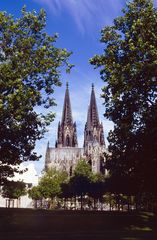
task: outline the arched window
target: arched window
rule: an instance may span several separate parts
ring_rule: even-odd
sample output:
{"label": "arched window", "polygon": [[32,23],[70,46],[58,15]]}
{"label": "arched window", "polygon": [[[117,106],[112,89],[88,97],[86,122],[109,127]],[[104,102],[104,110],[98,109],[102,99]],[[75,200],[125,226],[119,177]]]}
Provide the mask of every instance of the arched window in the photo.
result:
{"label": "arched window", "polygon": [[91,167],[92,165],[91,157],[88,161],[88,163]]}
{"label": "arched window", "polygon": [[100,172],[103,174],[105,174],[105,162],[103,157],[100,157]]}
{"label": "arched window", "polygon": [[66,137],[66,145],[67,147],[70,146],[70,138],[68,134]]}

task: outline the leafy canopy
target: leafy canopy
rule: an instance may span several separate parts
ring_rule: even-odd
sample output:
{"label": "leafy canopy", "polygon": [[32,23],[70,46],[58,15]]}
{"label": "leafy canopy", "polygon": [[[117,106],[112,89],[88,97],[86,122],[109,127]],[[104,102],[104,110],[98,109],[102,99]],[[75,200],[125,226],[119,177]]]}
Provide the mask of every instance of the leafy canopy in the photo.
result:
{"label": "leafy canopy", "polygon": [[94,56],[90,61],[94,66],[102,68],[100,71],[101,77],[105,84],[102,90],[102,96],[105,106],[105,116],[114,122],[114,130],[109,133],[109,150],[112,154],[108,157],[109,161],[107,166],[110,170],[111,175],[115,175],[117,180],[119,176],[123,177],[128,176],[133,177],[140,186],[140,189],[145,189],[150,190],[152,184],[155,180],[157,175],[157,129],[156,125],[157,121],[157,36],[157,11],[153,5],[153,1],[149,0],[134,0],[128,2],[122,16],[115,19],[113,26],[108,26],[101,30],[101,41],[104,45],[104,50],[102,54]]}
{"label": "leafy canopy", "polygon": [[74,196],[78,196],[86,194],[88,191],[91,180],[93,176],[90,165],[83,159],[80,159],[77,164],[75,168],[73,176],[71,178],[69,183],[73,194]]}
{"label": "leafy canopy", "polygon": [[17,169],[16,167],[23,161],[32,160],[38,160],[39,156],[34,152],[35,142],[43,137],[46,127],[54,118],[54,113],[50,112],[46,115],[46,111],[40,108],[41,106],[46,109],[55,105],[53,95],[55,87],[61,85],[60,79],[62,68],[65,67],[68,72],[72,65],[68,64],[68,59],[71,54],[65,49],[56,48],[57,35],[50,36],[45,32],[46,22],[46,15],[43,9],[38,14],[35,12],[27,12],[25,6],[21,12],[22,16],[18,19],[14,19],[12,15],[10,15],[5,12],[0,12],[0,157],[1,155],[0,164],[1,183],[3,183],[8,176],[12,176]]}
{"label": "leafy canopy", "polygon": [[91,178],[92,174],[91,167],[84,159],[80,159],[77,164],[74,171],[74,176],[85,176],[89,178]]}
{"label": "leafy canopy", "polygon": [[2,195],[4,198],[15,199],[19,199],[21,196],[26,195],[26,184],[24,182],[20,181],[8,181],[7,184],[6,183],[4,187],[3,185],[2,191]]}
{"label": "leafy canopy", "polygon": [[41,191],[40,190],[40,186],[39,185],[37,186],[33,186],[30,190],[29,188],[28,193],[29,197],[33,199],[33,200],[37,200],[42,199]]}
{"label": "leafy canopy", "polygon": [[58,196],[62,193],[61,184],[65,183],[67,181],[67,177],[68,177],[66,172],[57,170],[55,168],[51,168],[46,172],[45,173],[41,179],[39,183],[39,190],[44,198],[48,198],[52,199],[57,196]]}

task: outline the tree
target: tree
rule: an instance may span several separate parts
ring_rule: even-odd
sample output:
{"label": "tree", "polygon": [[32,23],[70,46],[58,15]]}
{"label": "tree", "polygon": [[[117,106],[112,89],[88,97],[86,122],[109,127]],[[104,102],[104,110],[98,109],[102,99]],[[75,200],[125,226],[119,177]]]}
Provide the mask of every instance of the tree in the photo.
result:
{"label": "tree", "polygon": [[59,197],[61,195],[62,191],[62,184],[66,182],[68,177],[66,172],[57,170],[54,168],[52,168],[47,171],[40,180],[39,185],[39,187],[42,197],[46,199],[50,199],[51,201],[52,202],[55,197]]}
{"label": "tree", "polygon": [[[26,184],[24,182],[20,181],[6,181],[8,182],[4,185],[6,186],[3,186],[2,191],[2,196],[5,198],[9,198],[9,200],[11,199],[15,199],[19,200],[21,196],[26,195]],[[18,208],[18,203],[17,206]]]}
{"label": "tree", "polygon": [[74,170],[74,174],[72,175],[76,176],[80,176],[79,175],[88,177],[89,179],[92,178],[93,174],[91,170],[91,168],[90,164],[87,163],[86,160],[82,159],[80,159],[77,164]]}
{"label": "tree", "polygon": [[90,185],[89,189],[89,193],[88,193],[90,197],[92,197],[94,201],[94,209],[98,208],[97,207],[95,202],[99,200],[102,204],[103,200],[103,196],[105,193],[105,176],[103,174],[99,173],[100,174],[96,173],[98,174],[93,174]]}
{"label": "tree", "polygon": [[81,211],[83,208],[83,196],[89,192],[89,189],[92,176],[92,173],[90,165],[83,159],[81,159],[77,164],[75,169],[74,172],[73,176],[71,178],[69,183],[70,185],[74,196],[80,196],[81,198]]}
{"label": "tree", "polygon": [[[71,53],[67,52],[67,50],[58,48],[55,46],[58,35],[50,36],[45,32],[46,20],[46,14],[42,9],[38,14],[35,12],[27,12],[25,6],[22,10],[22,15],[20,19],[15,19],[10,15],[5,12],[0,12],[0,96],[0,173],[1,183],[2,185],[8,176],[13,176],[15,171],[19,171],[17,167],[21,162],[31,160],[37,160],[40,158],[34,150],[36,140],[41,139],[46,130],[46,126],[54,119],[54,115],[51,111],[46,115],[46,109],[55,105],[54,98],[53,99],[54,88],[61,85],[60,77],[62,68],[64,66],[68,72],[72,65],[68,64],[68,59]],[[37,108],[43,106],[45,110],[39,108]]]}
{"label": "tree", "polygon": [[32,198],[35,202],[34,207],[35,205],[35,208],[39,207],[37,206],[37,204],[38,206],[37,201],[42,199],[42,196],[40,186],[33,186],[32,188],[28,190],[28,194],[30,198]]}
{"label": "tree", "polygon": [[157,12],[153,5],[153,1],[149,0],[134,0],[127,3],[126,7],[123,11],[123,16],[119,17],[114,20],[114,26],[106,27],[101,31],[101,42],[105,44],[104,54],[95,56],[89,61],[94,65],[101,68],[100,74],[105,84],[102,90],[103,92],[102,97],[106,106],[105,116],[114,122],[114,130],[109,132],[109,150],[112,154],[107,157],[107,166],[110,171],[111,176],[117,181],[123,178],[123,181],[129,177],[128,186],[129,188],[129,182],[136,182],[136,191],[148,191],[156,193],[156,189],[154,188],[153,184],[157,179],[157,129],[156,125],[157,121],[157,36]]}
{"label": "tree", "polygon": [[[66,181],[66,182],[61,183],[61,193],[59,195],[60,198],[63,199],[64,203],[64,208],[65,210],[67,206],[66,205],[67,200],[68,198],[72,198],[74,194],[72,190],[73,190],[71,184],[71,182],[70,181]],[[76,204],[76,201],[75,202]],[[76,206],[75,207],[76,209]]]}

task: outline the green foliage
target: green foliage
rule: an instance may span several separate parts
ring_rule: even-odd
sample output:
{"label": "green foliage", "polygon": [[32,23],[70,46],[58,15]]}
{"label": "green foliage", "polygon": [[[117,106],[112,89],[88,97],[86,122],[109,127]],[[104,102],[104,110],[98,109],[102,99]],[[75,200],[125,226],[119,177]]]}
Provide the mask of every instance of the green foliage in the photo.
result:
{"label": "green foliage", "polygon": [[25,6],[22,10],[22,16],[18,19],[14,19],[12,15],[10,15],[5,12],[0,12],[0,147],[0,165],[1,183],[3,183],[7,176],[12,176],[18,169],[15,167],[23,161],[32,160],[38,160],[39,156],[34,152],[35,142],[43,137],[46,127],[54,118],[54,113],[50,112],[46,115],[46,110],[41,112],[39,107],[42,106],[46,109],[56,104],[53,97],[54,88],[61,85],[60,79],[62,67],[65,67],[68,72],[72,66],[68,63],[68,59],[71,54],[65,49],[56,48],[57,35],[50,36],[45,32],[46,20],[46,15],[43,9],[38,14],[35,12],[27,12]]}
{"label": "green foliage", "polygon": [[47,171],[41,179],[39,183],[39,187],[41,194],[44,198],[48,198],[52,199],[57,196],[59,196],[62,192],[61,184],[62,184],[67,181],[67,173],[62,171],[58,171],[58,170],[52,168]]}
{"label": "green foliage", "polygon": [[153,183],[156,182],[157,170],[157,129],[156,125],[157,121],[157,36],[157,11],[153,6],[153,2],[149,0],[134,0],[127,3],[126,7],[123,11],[123,16],[119,17],[114,20],[114,25],[110,27],[105,27],[102,31],[101,42],[105,45],[103,54],[94,56],[90,61],[94,66],[101,68],[100,73],[105,85],[102,90],[102,96],[106,108],[105,115],[108,119],[114,121],[114,130],[109,133],[109,150],[112,154],[107,157],[107,166],[110,171],[111,175],[115,177],[116,181],[120,178],[124,180],[129,178],[127,189],[129,189],[130,184],[136,182],[136,191],[146,191],[156,192]]}
{"label": "green foliage", "polygon": [[92,173],[90,165],[83,159],[80,159],[82,160],[78,160],[80,161],[78,162],[74,171],[74,176],[78,176],[82,175],[80,176],[85,176],[89,178],[93,177],[92,176]]}
{"label": "green foliage", "polygon": [[61,183],[61,194],[60,192],[59,197],[64,198],[69,198],[74,196],[74,192],[72,188],[72,185],[70,181],[66,181],[66,182]]}
{"label": "green foliage", "polygon": [[19,199],[21,196],[26,195],[26,184],[24,182],[20,181],[6,181],[8,182],[4,185],[6,186],[3,186],[2,191],[2,195],[4,198],[15,199]]}
{"label": "green foliage", "polygon": [[33,199],[34,200],[38,200],[42,198],[41,191],[40,190],[40,186],[36,186],[32,187],[32,188],[28,190],[29,197]]}
{"label": "green foliage", "polygon": [[70,181],[70,185],[74,196],[82,196],[88,193],[90,184],[92,178],[92,174],[90,165],[83,159],[81,159],[77,164],[75,170],[74,169],[74,174],[71,178]]}
{"label": "green foliage", "polygon": [[100,173],[96,173],[98,174],[93,174],[92,177],[90,185],[88,194],[90,194],[88,195],[92,197],[92,198],[101,200],[106,191],[106,189],[105,176]]}

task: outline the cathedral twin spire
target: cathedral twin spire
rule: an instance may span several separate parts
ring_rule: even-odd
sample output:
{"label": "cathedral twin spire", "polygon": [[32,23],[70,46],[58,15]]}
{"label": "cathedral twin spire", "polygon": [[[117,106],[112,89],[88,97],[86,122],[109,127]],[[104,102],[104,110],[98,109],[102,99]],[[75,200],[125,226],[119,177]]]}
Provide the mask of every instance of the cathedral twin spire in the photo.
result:
{"label": "cathedral twin spire", "polygon": [[[73,123],[71,105],[69,92],[68,83],[66,85],[66,89],[63,108],[61,124],[59,121],[58,128],[58,138],[56,143],[56,147],[58,148],[63,147],[78,147],[77,138],[76,123]],[[98,112],[95,95],[94,86],[92,83],[92,88],[90,100],[90,104],[88,109],[87,120],[85,127],[84,138],[85,136],[84,142],[84,146],[90,141],[97,140],[99,144],[104,145],[103,128],[102,124],[100,124],[99,119]]]}
{"label": "cathedral twin spire", "polygon": [[50,148],[48,143],[46,152],[45,163],[45,169],[48,169],[54,167],[57,169],[67,171],[68,174],[71,175],[77,164],[80,159],[85,159],[91,166],[91,170],[95,173],[104,172],[104,158],[105,144],[104,139],[103,126],[101,122],[100,124],[96,100],[94,86],[92,83],[92,87],[90,100],[84,132],[84,146],[78,148],[76,124],[73,120],[72,115],[72,111],[68,84],[67,82],[66,88],[61,122],[58,123],[58,134],[55,148]]}

